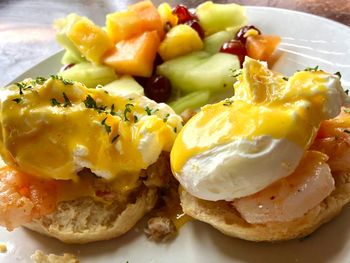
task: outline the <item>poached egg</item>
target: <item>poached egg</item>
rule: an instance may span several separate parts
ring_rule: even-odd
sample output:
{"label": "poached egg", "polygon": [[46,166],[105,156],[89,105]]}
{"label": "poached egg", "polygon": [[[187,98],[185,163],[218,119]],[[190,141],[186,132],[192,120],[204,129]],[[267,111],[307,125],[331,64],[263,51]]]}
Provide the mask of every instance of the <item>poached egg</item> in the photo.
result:
{"label": "poached egg", "polygon": [[342,106],[350,103],[349,98],[343,90],[338,76],[329,74],[318,70],[306,70],[297,72],[289,79],[268,69],[266,64],[252,59],[246,58],[242,71],[235,85],[235,95],[216,104],[204,106],[199,113],[192,118],[181,131],[175,141],[171,154],[171,167],[174,174],[184,189],[197,198],[212,201],[223,200],[230,201],[237,198],[253,194],[263,189],[274,182],[289,175],[295,170],[304,154],[314,140],[321,121],[336,117],[340,112]]}
{"label": "poached egg", "polygon": [[178,131],[182,128],[182,119],[168,106],[164,104],[159,104],[141,95],[135,93],[125,94],[109,93],[102,88],[88,89],[82,84],[65,80],[57,76],[46,79],[41,78],[33,79],[27,79],[3,89],[0,94],[0,124],[1,132],[0,137],[1,155],[7,164],[25,173],[45,178],[64,180],[77,180],[79,171],[88,168],[98,177],[111,181],[120,192],[131,190],[138,186],[141,170],[156,162],[162,151],[170,152],[172,146]]}

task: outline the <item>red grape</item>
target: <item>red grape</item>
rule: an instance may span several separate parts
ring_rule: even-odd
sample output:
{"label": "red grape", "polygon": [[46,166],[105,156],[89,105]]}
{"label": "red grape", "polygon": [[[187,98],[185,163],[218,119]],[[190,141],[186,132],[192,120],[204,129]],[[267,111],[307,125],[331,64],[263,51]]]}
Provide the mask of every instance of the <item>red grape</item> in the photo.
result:
{"label": "red grape", "polygon": [[196,16],[190,12],[186,6],[184,5],[178,4],[180,5],[176,5],[172,12],[178,17],[178,24],[183,24],[191,20],[198,20]]}
{"label": "red grape", "polygon": [[157,102],[165,102],[170,98],[171,94],[171,84],[169,79],[163,76],[157,75],[156,75],[148,79],[147,83],[144,87],[144,91],[146,96],[151,99],[156,101]]}
{"label": "red grape", "polygon": [[76,63],[69,63],[71,64],[67,64],[63,66],[62,67],[60,70],[60,72],[62,72],[71,68],[76,65],[74,64]]}
{"label": "red grape", "polygon": [[234,54],[232,55],[237,55],[240,61],[241,67],[247,54],[246,48],[244,44],[241,41],[233,39],[228,42],[224,43],[220,50],[220,52],[225,53]]}
{"label": "red grape", "polygon": [[243,43],[247,42],[246,41],[246,37],[244,36],[248,30],[253,29],[257,31],[260,36],[261,32],[261,31],[254,26],[252,25],[248,25],[250,26],[244,26],[241,28],[240,29],[236,34],[235,38],[236,40],[240,40]]}
{"label": "red grape", "polygon": [[197,32],[201,39],[202,38],[203,40],[204,36],[204,32],[202,28],[198,22],[199,21],[193,20],[189,20],[191,21],[187,21],[185,24],[189,25],[192,28]]}

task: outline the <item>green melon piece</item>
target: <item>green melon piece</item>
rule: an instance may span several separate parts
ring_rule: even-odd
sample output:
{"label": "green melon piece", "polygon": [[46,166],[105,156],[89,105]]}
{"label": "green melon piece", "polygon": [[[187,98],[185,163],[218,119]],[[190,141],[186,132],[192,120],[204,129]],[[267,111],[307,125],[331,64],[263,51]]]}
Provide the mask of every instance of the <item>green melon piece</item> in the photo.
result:
{"label": "green melon piece", "polygon": [[128,75],[125,75],[114,81],[104,86],[104,89],[108,91],[109,93],[114,94],[112,93],[119,94],[123,94],[136,93],[142,95],[144,95],[144,91],[142,86],[132,77]]}
{"label": "green melon piece", "polygon": [[72,64],[77,64],[82,62],[86,62],[86,60],[82,57],[81,56],[74,53],[68,50],[67,49],[64,53],[63,58],[62,56],[61,62],[63,65]]}
{"label": "green melon piece", "polygon": [[245,7],[235,4],[218,4],[208,1],[196,7],[196,14],[199,18],[199,22],[204,31],[206,35],[210,35],[220,31],[223,31],[229,28],[233,28],[240,27],[244,26],[247,22],[247,18],[245,14]]}
{"label": "green melon piece", "polygon": [[171,82],[173,89],[178,90],[183,94],[192,93],[190,92],[207,90],[211,92],[224,92],[232,88],[235,79],[232,75],[232,70],[240,68],[239,59],[234,55],[223,53],[219,53],[212,55],[206,52],[201,51],[191,53],[166,62],[157,67],[157,73],[168,78]]}
{"label": "green melon piece", "polygon": [[84,84],[89,88],[94,88],[98,85],[105,85],[117,79],[118,77],[114,70],[110,67],[99,65],[94,65],[90,63],[86,62],[84,63],[76,64],[76,65],[62,72],[57,74],[63,77],[63,78],[80,82]]}
{"label": "green melon piece", "polygon": [[170,107],[178,114],[182,113],[184,110],[189,109],[196,109],[208,103],[210,99],[210,92],[208,91],[197,91],[188,94],[170,103],[169,104]]}
{"label": "green melon piece", "polygon": [[229,31],[222,31],[215,33],[203,39],[204,46],[203,50],[211,54],[213,54],[218,53],[222,45],[232,39],[235,36]]}

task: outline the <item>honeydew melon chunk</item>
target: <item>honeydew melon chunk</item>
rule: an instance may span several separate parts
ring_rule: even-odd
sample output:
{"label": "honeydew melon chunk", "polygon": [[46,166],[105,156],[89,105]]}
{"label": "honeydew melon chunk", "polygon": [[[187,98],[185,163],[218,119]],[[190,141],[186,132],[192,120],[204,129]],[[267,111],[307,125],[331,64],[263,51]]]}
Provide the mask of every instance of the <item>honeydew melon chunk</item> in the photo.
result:
{"label": "honeydew melon chunk", "polygon": [[213,34],[203,39],[204,46],[203,50],[211,54],[213,54],[218,53],[222,45],[232,39],[235,36],[229,31],[228,31],[224,30],[226,31],[221,31]]}
{"label": "honeydew melon chunk", "polygon": [[119,78],[120,79],[115,80],[104,86],[105,90],[112,94],[120,94],[124,95],[132,93],[136,93],[144,96],[144,92],[143,88],[132,76],[128,75],[124,75]]}
{"label": "honeydew melon chunk", "polygon": [[240,63],[238,58],[234,55],[223,53],[219,53],[212,55],[203,51],[199,51],[165,62],[157,67],[157,73],[168,78],[171,82],[173,90],[174,89],[180,90],[182,94],[192,93],[190,92],[207,90],[211,92],[224,92],[232,88],[235,79],[232,75],[232,70],[240,68]]}
{"label": "honeydew melon chunk", "polygon": [[182,113],[184,110],[189,109],[196,109],[208,103],[210,99],[210,92],[208,91],[197,91],[188,94],[170,103],[169,104],[170,107],[178,114]]}
{"label": "honeydew melon chunk", "polygon": [[90,63],[86,62],[84,63],[80,63],[62,72],[57,74],[63,77],[63,78],[80,82],[84,84],[89,88],[94,88],[98,85],[105,85],[117,79],[118,77],[114,70],[109,67],[101,65],[94,65]]}
{"label": "honeydew melon chunk", "polygon": [[217,32],[225,30],[229,28],[242,27],[247,23],[247,18],[245,14],[245,7],[233,3],[231,4],[217,4],[210,1],[207,1],[197,7],[196,12],[197,17],[199,18],[199,22],[204,31],[206,35],[210,35]]}
{"label": "honeydew melon chunk", "polygon": [[74,53],[69,50],[66,50],[64,53],[63,58],[62,56],[61,62],[63,65],[72,64],[77,64],[82,62],[86,62],[86,60],[82,57],[81,56]]}

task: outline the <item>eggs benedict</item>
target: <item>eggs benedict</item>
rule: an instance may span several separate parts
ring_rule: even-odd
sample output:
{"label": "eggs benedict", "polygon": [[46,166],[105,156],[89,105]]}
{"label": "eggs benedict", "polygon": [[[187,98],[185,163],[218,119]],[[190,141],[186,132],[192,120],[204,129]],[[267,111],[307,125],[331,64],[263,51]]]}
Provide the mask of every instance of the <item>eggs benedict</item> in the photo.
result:
{"label": "eggs benedict", "polygon": [[[346,113],[340,114],[343,106],[349,105],[350,99],[341,87],[339,76],[326,73],[316,68],[297,72],[289,79],[268,69],[265,63],[246,58],[242,71],[234,85],[235,93],[233,97],[212,105],[207,105],[186,124],[176,139],[171,154],[171,166],[173,173],[181,185],[180,196],[184,212],[195,218],[208,223],[228,235],[255,241],[270,241],[283,240],[305,236],[330,219],[350,200],[350,194],[348,190],[350,166],[346,164],[350,153],[348,128],[350,128],[350,120]],[[334,163],[339,163],[341,159],[343,163],[339,169],[333,169]]]}
{"label": "eggs benedict", "polygon": [[6,165],[0,170],[0,224],[10,230],[22,225],[69,243],[84,243],[116,237],[126,232],[147,212],[153,208],[156,202],[158,189],[166,186],[171,175],[168,156],[177,133],[182,129],[182,119],[166,104],[159,104],[139,94],[129,93],[108,92],[101,85],[94,89],[88,89],[83,84],[67,80],[55,75],[48,78],[27,79],[1,90],[0,119],[0,153]]}

